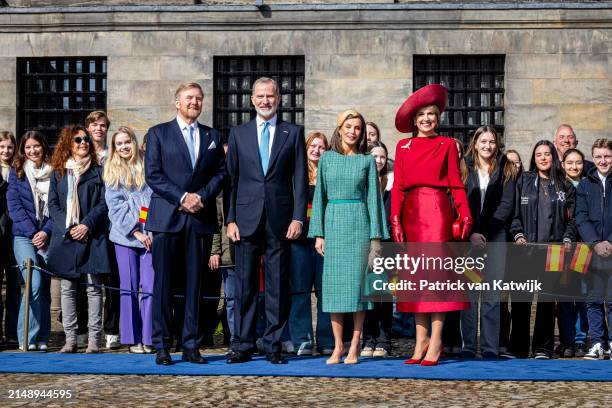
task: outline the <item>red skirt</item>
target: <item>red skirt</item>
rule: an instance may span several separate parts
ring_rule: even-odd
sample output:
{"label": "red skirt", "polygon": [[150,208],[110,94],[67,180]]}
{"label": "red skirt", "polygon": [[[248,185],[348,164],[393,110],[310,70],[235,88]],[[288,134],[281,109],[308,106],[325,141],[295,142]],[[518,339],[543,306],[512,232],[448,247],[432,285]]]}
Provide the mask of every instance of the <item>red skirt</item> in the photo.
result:
{"label": "red skirt", "polygon": [[[406,192],[403,204],[402,217],[402,225],[407,242],[417,243],[438,242],[453,242],[452,231],[452,224],[454,220],[454,213],[449,196],[446,189],[426,187],[417,187]],[[469,302],[461,301],[466,298],[464,294],[457,294],[457,301],[441,302],[431,301],[397,302],[397,310],[401,312],[407,312],[426,313],[454,311],[468,309],[470,306]]]}

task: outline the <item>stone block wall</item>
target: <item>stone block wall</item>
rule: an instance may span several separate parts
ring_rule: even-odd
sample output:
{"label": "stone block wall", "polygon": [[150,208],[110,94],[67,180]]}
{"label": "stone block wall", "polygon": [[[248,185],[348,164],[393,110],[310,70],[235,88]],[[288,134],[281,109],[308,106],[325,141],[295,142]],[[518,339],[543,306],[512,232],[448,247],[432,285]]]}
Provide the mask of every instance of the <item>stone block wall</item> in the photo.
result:
{"label": "stone block wall", "polygon": [[[364,28],[354,23],[320,26],[314,23],[296,23],[293,29],[277,29],[248,24],[251,15],[244,13],[245,26],[222,30],[218,25],[196,29],[159,29],[152,21],[149,28],[85,31],[2,33],[0,52],[0,127],[15,129],[15,56],[79,56],[100,55],[108,57],[108,107],[114,128],[123,124],[135,127],[140,137],[151,126],[174,116],[173,93],[179,82],[195,80],[203,85],[205,100],[202,122],[212,124],[213,57],[231,55],[304,55],[306,63],[305,92],[305,111],[306,131],[319,130],[331,135],[337,113],[350,107],[362,112],[366,119],[377,123],[393,157],[396,142],[405,136],[394,130],[395,111],[412,91],[412,63],[414,54],[505,54],[505,124],[506,146],[518,149],[526,163],[534,142],[543,138],[551,138],[557,124],[568,122],[574,126],[581,146],[589,156],[591,142],[597,137],[612,137],[610,118],[612,113],[612,27],[526,26],[517,23],[516,27],[507,26],[439,25],[433,28],[415,24],[414,29],[390,25]],[[470,19],[470,11],[458,16],[453,11],[422,15],[451,21]],[[492,14],[493,19],[503,20],[507,14]],[[127,17],[119,14],[110,18],[119,21]],[[141,17],[147,22],[156,19],[153,15]]]}

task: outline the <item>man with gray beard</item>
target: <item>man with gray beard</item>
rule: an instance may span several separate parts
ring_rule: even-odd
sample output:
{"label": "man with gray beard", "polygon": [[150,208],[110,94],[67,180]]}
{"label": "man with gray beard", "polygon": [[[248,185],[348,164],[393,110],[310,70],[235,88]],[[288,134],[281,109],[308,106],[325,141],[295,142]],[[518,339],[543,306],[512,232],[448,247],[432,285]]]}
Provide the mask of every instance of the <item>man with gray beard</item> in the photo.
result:
{"label": "man with gray beard", "polygon": [[273,364],[282,364],[286,362],[281,355],[281,335],[286,324],[290,305],[289,284],[290,242],[300,236],[305,219],[308,195],[304,129],[300,126],[279,120],[276,113],[280,98],[278,84],[273,79],[262,77],[254,82],[251,99],[258,116],[248,123],[231,129],[227,157],[227,166],[231,181],[231,188],[228,213],[226,219],[228,239],[235,243],[236,279],[234,306],[236,335],[238,343],[228,358],[228,364],[249,362],[252,353],[256,348],[256,313],[259,282],[260,259],[263,254],[265,261],[264,286],[266,326],[263,338],[263,345],[267,359]]}

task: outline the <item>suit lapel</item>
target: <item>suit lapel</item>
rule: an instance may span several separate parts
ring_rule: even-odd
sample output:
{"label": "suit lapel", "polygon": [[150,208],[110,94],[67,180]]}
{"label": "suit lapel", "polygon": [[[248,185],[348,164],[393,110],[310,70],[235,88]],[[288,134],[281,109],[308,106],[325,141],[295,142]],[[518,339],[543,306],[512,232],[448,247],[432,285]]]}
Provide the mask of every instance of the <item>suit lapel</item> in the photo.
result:
{"label": "suit lapel", "polygon": [[247,124],[247,130],[245,140],[244,142],[245,144],[247,154],[250,154],[253,160],[253,162],[258,169],[261,176],[263,179],[263,171],[261,161],[259,155],[258,132],[256,119],[254,119]]}
{"label": "suit lapel", "polygon": [[[186,162],[191,169],[191,159],[187,145],[183,136],[183,134],[176,119],[171,122],[170,126],[173,134],[174,134],[173,138],[177,139],[176,144],[181,152],[184,156]],[[193,167],[192,170],[193,172]]]}
{"label": "suit lapel", "polygon": [[276,158],[278,157],[279,153],[286,141],[288,136],[288,131],[286,128],[286,123],[279,120],[276,127],[270,158],[268,169],[268,172],[272,167]]}
{"label": "suit lapel", "polygon": [[211,142],[210,129],[201,124],[198,123],[199,135],[200,142],[198,156],[195,165],[194,174],[196,169],[197,169],[207,151],[209,146]]}

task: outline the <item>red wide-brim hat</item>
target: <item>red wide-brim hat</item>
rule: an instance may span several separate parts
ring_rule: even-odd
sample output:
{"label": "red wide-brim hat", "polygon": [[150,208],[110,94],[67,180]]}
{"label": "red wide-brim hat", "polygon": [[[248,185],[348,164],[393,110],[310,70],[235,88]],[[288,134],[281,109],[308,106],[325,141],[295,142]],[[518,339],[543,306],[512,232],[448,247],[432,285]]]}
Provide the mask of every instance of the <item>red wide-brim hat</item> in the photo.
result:
{"label": "red wide-brim hat", "polygon": [[448,89],[442,85],[436,84],[432,84],[423,87],[413,93],[402,105],[397,112],[395,120],[395,125],[398,131],[402,133],[409,133],[415,130],[414,117],[421,108],[432,105],[437,106],[442,114],[448,103]]}

